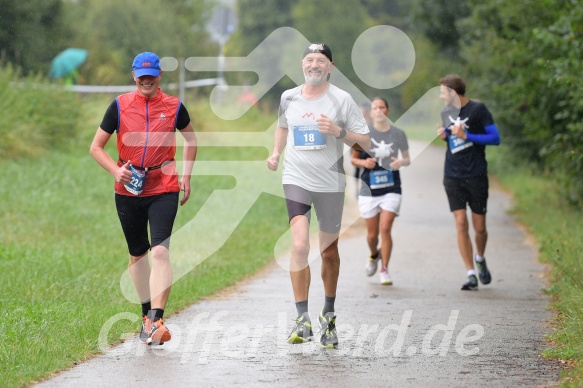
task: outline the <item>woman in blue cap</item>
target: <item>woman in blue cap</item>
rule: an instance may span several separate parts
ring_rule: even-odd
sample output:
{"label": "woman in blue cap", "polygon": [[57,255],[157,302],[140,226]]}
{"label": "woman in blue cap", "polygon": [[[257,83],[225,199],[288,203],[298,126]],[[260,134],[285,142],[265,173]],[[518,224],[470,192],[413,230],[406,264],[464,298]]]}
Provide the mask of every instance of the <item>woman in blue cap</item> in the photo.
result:
{"label": "woman in blue cap", "polygon": [[[187,110],[178,98],[163,93],[159,86],[162,74],[159,57],[151,52],[143,52],[134,57],[132,75],[137,87],[135,91],[118,96],[109,106],[91,144],[90,153],[100,165],[115,178],[115,203],[129,251],[129,273],[142,305],[142,325],[140,339],[147,344],[162,344],[172,338],[162,319],[172,285],[172,271],[169,255],[169,242],[179,202],[183,206],[191,195],[190,177],[197,150],[197,141]],[[175,157],[176,149],[176,128],[184,138],[182,178],[178,180]],[[112,159],[104,148],[114,131],[117,138],[117,160]],[[179,191],[183,191],[183,198],[179,199]],[[152,263],[150,268],[149,255]]]}

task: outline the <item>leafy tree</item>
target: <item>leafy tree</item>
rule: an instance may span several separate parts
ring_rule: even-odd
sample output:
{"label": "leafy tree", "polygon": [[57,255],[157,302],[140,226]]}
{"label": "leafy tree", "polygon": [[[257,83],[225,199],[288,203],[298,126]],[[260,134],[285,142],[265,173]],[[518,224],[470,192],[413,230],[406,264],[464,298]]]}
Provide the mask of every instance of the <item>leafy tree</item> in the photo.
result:
{"label": "leafy tree", "polygon": [[579,1],[565,0],[518,0],[511,3],[500,0],[490,0],[473,6],[473,14],[463,25],[464,57],[468,62],[467,75],[474,91],[492,103],[505,143],[511,147],[515,156],[537,163],[541,169],[552,171],[554,175],[563,178],[563,187],[573,202],[580,202],[583,198],[583,186],[580,182],[582,167],[580,150],[583,145],[583,110],[582,106],[583,94],[578,75],[581,74],[583,5]]}
{"label": "leafy tree", "polygon": [[471,11],[467,0],[460,0],[456,1],[446,0],[436,0],[432,1],[418,0],[414,0],[411,4],[413,24],[432,42],[436,45],[440,52],[444,55],[459,59],[458,52],[460,45],[461,32],[457,24],[458,21],[469,16]]}
{"label": "leafy tree", "polygon": [[[137,53],[145,51],[153,51],[162,57],[166,56],[178,58],[209,55],[216,53],[208,37],[204,24],[209,15],[211,3],[207,0],[203,1],[189,0],[178,1],[146,0],[128,0],[121,2],[114,0],[93,1],[89,0],[79,0],[67,6],[68,22],[74,27],[74,36],[67,44],[84,48],[90,52],[84,69],[87,76],[87,83],[98,84],[121,84],[131,82],[131,62]],[[166,73],[165,82],[170,77],[176,78],[176,74]]]}
{"label": "leafy tree", "polygon": [[[366,14],[367,21],[366,24],[367,27],[383,25],[387,25],[395,27],[406,33],[411,40],[415,42],[417,33],[411,27],[411,4],[409,0],[361,0],[360,2]],[[411,104],[411,101],[416,99],[427,90],[423,82],[419,82],[418,72],[416,70],[408,79],[404,84],[390,89],[378,89],[367,85],[363,85],[357,80],[356,82],[364,93],[370,98],[377,96],[381,96],[385,98],[389,101],[391,107],[392,117],[396,117]],[[417,43],[415,47],[417,50]]]}
{"label": "leafy tree", "polygon": [[406,0],[361,0],[361,3],[367,14],[374,22],[374,24],[383,25],[390,25],[399,28],[403,30],[407,29],[410,21],[409,13],[410,15],[411,6],[410,2]]}
{"label": "leafy tree", "polygon": [[[324,42],[331,47],[334,61],[343,74],[359,87],[366,88],[355,73],[352,66],[352,51],[353,45],[361,33],[371,26],[371,21],[359,0],[346,0],[341,2],[334,0],[322,0],[318,2],[307,0],[299,0],[293,6],[292,13],[295,27],[309,40],[313,42]],[[347,17],[351,19],[347,22]]]}
{"label": "leafy tree", "polygon": [[544,8],[527,6],[528,0],[521,0],[511,3],[504,3],[499,0],[494,0],[474,6],[473,16],[464,23],[464,57],[469,59],[465,75],[470,85],[469,91],[489,100],[497,113],[497,118],[504,133],[504,141],[512,145],[521,156],[534,161],[540,161],[539,150],[548,139],[548,122],[544,123],[544,111],[534,113],[532,109],[545,105],[547,110],[552,108],[554,97],[547,95],[538,95],[538,91],[544,87],[546,77],[535,64],[535,59],[544,54],[539,45],[534,43],[533,28],[551,24],[553,19],[551,7],[544,9],[545,0],[536,1]]}
{"label": "leafy tree", "polygon": [[541,155],[546,158],[556,170],[560,171],[563,179],[567,196],[570,201],[583,204],[583,182],[580,178],[583,171],[583,154],[581,150],[583,146],[583,85],[580,78],[583,71],[583,4],[578,1],[573,0],[561,3],[561,11],[555,22],[547,28],[534,28],[533,34],[546,56],[536,59],[535,64],[541,69],[543,74],[547,74],[547,79],[544,91],[551,90],[553,95],[559,97],[549,119],[552,120],[552,141],[541,149]]}
{"label": "leafy tree", "polygon": [[246,56],[252,51],[270,34],[278,28],[292,26],[292,20],[290,15],[291,9],[291,2],[284,0],[238,0],[237,5],[237,9],[239,21],[239,26],[237,31],[231,40],[227,49],[229,55]]}
{"label": "leafy tree", "polygon": [[51,59],[60,51],[62,38],[68,36],[68,29],[63,20],[63,3],[59,0],[52,0],[19,2],[11,0],[0,0],[1,13],[0,18],[0,59],[4,62],[9,62],[21,68],[24,74],[34,73],[38,72],[48,75]]}
{"label": "leafy tree", "polygon": [[[281,27],[293,27],[291,16],[291,2],[284,0],[238,0],[237,7],[239,22],[238,29],[228,43],[225,50],[227,56],[247,56],[266,38],[273,32]],[[262,103],[272,109],[276,108],[282,92],[293,85],[289,80],[285,79],[270,90],[262,99]],[[255,75],[245,74],[225,74],[229,83],[254,83],[258,80]],[[278,55],[268,58],[274,65],[270,67],[276,72],[285,58]]]}

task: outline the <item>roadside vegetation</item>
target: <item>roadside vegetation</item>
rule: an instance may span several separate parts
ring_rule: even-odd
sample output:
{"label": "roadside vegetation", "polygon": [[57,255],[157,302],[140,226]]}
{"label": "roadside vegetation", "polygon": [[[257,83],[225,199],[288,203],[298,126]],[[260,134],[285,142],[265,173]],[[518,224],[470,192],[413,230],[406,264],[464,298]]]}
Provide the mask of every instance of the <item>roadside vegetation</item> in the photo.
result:
{"label": "roadside vegetation", "polygon": [[2,110],[0,117],[0,161],[18,159],[29,156],[38,156],[56,148],[63,149],[71,145],[76,136],[81,110],[74,94],[68,93],[46,81],[43,77],[30,75],[26,77],[21,77],[19,71],[8,65],[0,68],[0,106]]}
{"label": "roadside vegetation", "polygon": [[548,348],[543,352],[543,356],[560,361],[565,367],[561,386],[581,386],[583,382],[583,261],[583,229],[581,208],[574,206],[558,188],[559,184],[556,177],[531,165],[511,163],[515,159],[506,154],[510,151],[508,147],[500,147],[490,164],[492,172],[507,190],[511,191],[513,198],[513,213],[516,218],[537,241],[540,261],[549,265],[550,270],[547,279],[547,287],[542,291],[551,296],[550,308],[556,315],[556,319],[550,323],[555,331],[547,336]]}

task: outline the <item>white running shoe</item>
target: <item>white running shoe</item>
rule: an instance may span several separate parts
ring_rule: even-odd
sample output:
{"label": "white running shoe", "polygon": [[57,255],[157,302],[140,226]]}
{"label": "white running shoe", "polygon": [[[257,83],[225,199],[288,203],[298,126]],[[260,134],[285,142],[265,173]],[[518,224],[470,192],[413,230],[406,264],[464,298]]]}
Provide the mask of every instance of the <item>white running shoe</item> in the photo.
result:
{"label": "white running shoe", "polygon": [[392,280],[390,277],[388,270],[384,268],[382,268],[380,272],[380,283],[383,285],[392,285]]}

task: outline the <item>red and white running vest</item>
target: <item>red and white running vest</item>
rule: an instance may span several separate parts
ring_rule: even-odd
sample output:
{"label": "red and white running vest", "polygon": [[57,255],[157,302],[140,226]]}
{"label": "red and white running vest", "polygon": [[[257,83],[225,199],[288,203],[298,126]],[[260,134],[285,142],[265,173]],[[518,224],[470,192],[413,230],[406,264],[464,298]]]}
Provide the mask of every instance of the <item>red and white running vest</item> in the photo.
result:
{"label": "red and white running vest", "polygon": [[[139,196],[150,196],[180,191],[176,166],[174,159],[176,151],[176,136],[175,132],[177,116],[180,105],[180,101],[177,97],[166,95],[158,88],[158,95],[152,99],[141,95],[137,91],[121,95],[117,97],[119,123],[117,135],[117,147],[120,159],[124,161],[130,161],[133,166],[140,168],[148,168],[163,165],[163,167],[148,171],[143,191]],[[123,184],[115,182],[115,192],[121,195],[135,196],[126,190]],[[123,165],[122,161],[118,161],[118,165]]]}

